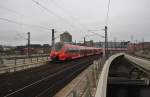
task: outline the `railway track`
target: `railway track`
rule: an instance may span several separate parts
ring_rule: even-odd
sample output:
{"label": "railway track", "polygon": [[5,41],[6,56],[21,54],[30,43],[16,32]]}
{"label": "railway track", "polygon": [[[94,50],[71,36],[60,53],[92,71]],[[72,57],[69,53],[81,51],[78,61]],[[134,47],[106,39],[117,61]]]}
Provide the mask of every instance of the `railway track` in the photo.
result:
{"label": "railway track", "polygon": [[61,88],[78,74],[89,65],[93,63],[91,62],[99,56],[97,55],[95,56],[91,56],[79,59],[76,59],[68,62],[58,63],[52,63],[48,65],[38,67],[26,70],[8,74],[0,75],[0,96],[9,97],[45,97],[45,95],[51,96],[55,93]]}
{"label": "railway track", "polygon": [[150,61],[150,58],[149,57],[141,56],[136,54],[132,54],[133,58],[134,57],[140,58],[145,60]]}
{"label": "railway track", "polygon": [[[150,77],[149,70],[144,69],[143,66],[146,65],[146,62],[144,62],[144,65],[142,60],[135,60],[136,58],[137,57],[133,58],[132,56],[128,57],[128,55],[124,55],[126,56],[119,57],[114,60],[113,61],[110,66],[109,69],[109,71],[107,83],[107,96],[105,97],[150,97]],[[136,63],[140,62],[139,63],[139,64]]]}

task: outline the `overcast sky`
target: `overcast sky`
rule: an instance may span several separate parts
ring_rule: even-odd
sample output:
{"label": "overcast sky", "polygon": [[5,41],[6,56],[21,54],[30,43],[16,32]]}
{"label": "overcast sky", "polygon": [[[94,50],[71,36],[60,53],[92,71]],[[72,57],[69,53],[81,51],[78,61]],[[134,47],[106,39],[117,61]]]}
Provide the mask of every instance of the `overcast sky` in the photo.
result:
{"label": "overcast sky", "polygon": [[[71,33],[73,37],[73,41],[77,40],[78,41],[82,41],[84,36],[87,34],[92,34],[88,30],[102,30],[96,32],[104,35],[104,31],[102,29],[104,29],[106,16],[108,0],[33,0],[39,2],[36,5],[36,3],[31,0],[0,0],[0,44],[13,45],[25,45],[27,42],[27,32],[31,32],[31,43],[37,43],[42,44],[51,43],[51,32],[52,31],[48,30],[53,28],[57,30],[56,37],[65,30]],[[108,24],[108,33],[109,41],[115,38],[119,41],[125,40],[130,41],[132,35],[134,40],[142,41],[143,38],[145,42],[146,41],[150,41],[150,4],[150,0],[110,0],[110,10]],[[92,39],[95,41],[104,41],[104,39],[100,37],[95,35],[91,35],[90,37],[86,37],[87,41]],[[38,4],[40,4],[45,8],[41,7]],[[8,18],[9,22],[6,20]],[[12,22],[17,22],[18,24]],[[56,39],[59,41],[59,38]],[[1,19],[6,19],[4,20]]]}

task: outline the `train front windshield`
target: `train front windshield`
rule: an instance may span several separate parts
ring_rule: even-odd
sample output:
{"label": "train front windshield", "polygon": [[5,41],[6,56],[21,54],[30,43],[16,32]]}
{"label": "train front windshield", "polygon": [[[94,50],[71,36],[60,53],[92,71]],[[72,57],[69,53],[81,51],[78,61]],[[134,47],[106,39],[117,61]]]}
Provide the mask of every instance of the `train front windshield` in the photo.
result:
{"label": "train front windshield", "polygon": [[53,48],[53,50],[60,51],[63,46],[63,44],[61,43],[56,43]]}

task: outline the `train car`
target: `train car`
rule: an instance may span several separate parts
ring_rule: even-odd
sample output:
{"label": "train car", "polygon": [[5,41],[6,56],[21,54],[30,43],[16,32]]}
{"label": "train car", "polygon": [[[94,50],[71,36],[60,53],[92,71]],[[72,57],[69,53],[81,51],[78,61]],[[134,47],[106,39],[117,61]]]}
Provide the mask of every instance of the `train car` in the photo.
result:
{"label": "train car", "polygon": [[50,59],[53,61],[64,60],[68,60],[82,57],[96,54],[102,54],[102,49],[100,48],[89,47],[83,46],[74,45],[65,43],[59,43],[61,42],[57,43],[56,43],[54,47],[52,49],[50,55]]}

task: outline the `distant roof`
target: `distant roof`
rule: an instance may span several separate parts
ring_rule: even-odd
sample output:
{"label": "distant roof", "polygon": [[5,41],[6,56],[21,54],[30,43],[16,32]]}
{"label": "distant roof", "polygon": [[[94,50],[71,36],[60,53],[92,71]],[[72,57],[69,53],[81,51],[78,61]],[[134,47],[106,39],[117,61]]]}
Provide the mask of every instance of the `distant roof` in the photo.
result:
{"label": "distant roof", "polygon": [[[30,44],[30,47],[33,48],[44,48],[42,47],[47,48],[52,47],[48,44],[42,44],[44,45],[38,44]],[[27,45],[23,46],[16,46],[16,49],[23,49],[27,47]]]}
{"label": "distant roof", "polygon": [[40,48],[43,47],[39,44],[30,44],[30,47],[33,48]]}
{"label": "distant roof", "polygon": [[52,47],[48,44],[43,44],[43,47]]}
{"label": "distant roof", "polygon": [[61,35],[67,34],[71,36],[71,34],[67,31],[63,32]]}

